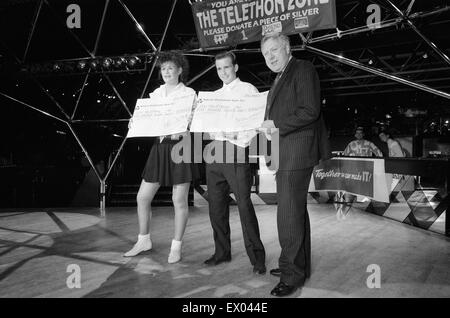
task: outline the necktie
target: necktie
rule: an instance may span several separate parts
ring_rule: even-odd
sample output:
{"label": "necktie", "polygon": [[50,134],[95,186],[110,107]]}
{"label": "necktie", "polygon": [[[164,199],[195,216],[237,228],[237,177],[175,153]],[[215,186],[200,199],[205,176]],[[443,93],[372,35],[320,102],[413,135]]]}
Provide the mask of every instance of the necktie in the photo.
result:
{"label": "necktie", "polygon": [[265,116],[265,120],[268,120],[269,118],[270,109],[272,104],[272,95],[279,80],[282,74],[282,72],[279,72],[276,77],[269,92],[267,100],[268,104],[266,110]]}
{"label": "necktie", "polygon": [[282,72],[279,72],[276,77],[273,84],[273,87],[275,87],[282,74]]}

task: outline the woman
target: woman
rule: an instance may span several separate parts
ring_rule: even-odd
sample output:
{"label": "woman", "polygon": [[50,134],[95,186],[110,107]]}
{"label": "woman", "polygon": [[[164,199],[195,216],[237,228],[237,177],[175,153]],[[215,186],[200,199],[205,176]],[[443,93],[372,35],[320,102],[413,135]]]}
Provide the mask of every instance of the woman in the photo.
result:
{"label": "woman", "polygon": [[[142,181],[137,196],[137,206],[139,225],[139,230],[138,241],[131,250],[123,255],[127,257],[135,256],[144,251],[149,251],[152,247],[152,243],[150,237],[151,203],[156,193],[160,186],[173,186],[173,192],[172,197],[175,213],[175,224],[174,237],[172,241],[168,262],[173,263],[180,261],[181,257],[181,252],[182,238],[186,227],[188,216],[188,194],[190,183],[193,179],[193,173],[192,164],[188,163],[174,163],[171,159],[171,151],[173,147],[178,141],[179,135],[161,136],[153,146],[142,175]],[[150,98],[155,97],[162,97],[177,96],[178,94],[185,95],[191,93],[196,94],[193,89],[185,86],[183,82],[186,78],[188,68],[188,64],[186,58],[178,52],[171,51],[163,53],[159,56],[157,64],[160,69],[160,75],[165,83],[150,94]]]}

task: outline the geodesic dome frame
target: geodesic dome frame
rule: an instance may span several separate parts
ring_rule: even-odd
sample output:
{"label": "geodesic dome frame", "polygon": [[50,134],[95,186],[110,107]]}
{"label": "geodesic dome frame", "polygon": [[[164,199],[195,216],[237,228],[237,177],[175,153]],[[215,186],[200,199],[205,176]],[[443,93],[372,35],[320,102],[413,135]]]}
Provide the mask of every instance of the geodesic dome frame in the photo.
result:
{"label": "geodesic dome frame", "polygon": [[[196,47],[195,36],[188,36],[184,39],[182,33],[170,34],[170,26],[180,20],[184,22],[193,17],[179,17],[174,22],[174,15],[177,7],[189,8],[191,1],[174,0],[170,2],[164,1],[154,1],[155,8],[165,2],[164,15],[154,16],[163,27],[156,36],[143,28],[141,20],[144,13],[138,11],[139,6],[138,1],[128,0],[106,0],[97,15],[99,21],[98,28],[88,31],[94,35],[94,41],[90,40],[90,45],[84,43],[77,31],[68,29],[64,22],[67,12],[61,9],[74,1],[28,0],[21,1],[7,1],[3,10],[4,15],[10,15],[10,8],[21,6],[33,6],[32,23],[26,32],[22,34],[26,41],[20,54],[9,46],[5,39],[0,38],[0,43],[7,55],[13,58],[21,71],[26,73],[27,85],[33,85],[34,93],[41,93],[47,100],[46,105],[52,104],[52,110],[44,109],[31,101],[25,100],[12,90],[0,89],[0,96],[8,100],[18,103],[64,124],[68,128],[85,155],[100,182],[101,203],[100,209],[103,216],[105,212],[106,182],[126,142],[126,137],[122,138],[106,171],[101,173],[92,158],[90,152],[76,130],[76,125],[85,124],[126,123],[131,117],[135,101],[148,93],[148,87],[156,82],[155,69],[159,53],[164,49],[179,49],[186,55],[193,59],[198,59],[195,75],[189,80],[188,85],[200,82],[215,67],[211,59],[217,50],[230,49],[241,56],[251,56],[247,61],[253,60],[253,56],[259,56],[260,51],[257,43],[230,48],[225,47],[206,50]],[[371,82],[376,78],[381,78],[426,92],[445,99],[450,99],[450,93],[444,90],[450,87],[447,83],[434,87],[426,85],[432,78],[414,78],[414,76],[434,72],[448,72],[450,65],[450,59],[447,52],[434,42],[417,27],[417,21],[440,16],[445,18],[450,11],[450,7],[443,1],[432,1],[427,10],[421,10],[415,0],[400,1],[398,5],[389,0],[368,1],[380,5],[389,13],[376,27],[365,25],[350,28],[345,22],[336,29],[291,36],[293,54],[305,54],[319,68],[333,71],[354,85],[367,88],[387,87],[385,83]],[[405,53],[400,66],[392,63],[398,56],[391,59],[379,56],[374,49],[362,46],[359,51],[348,56],[325,49],[358,36],[375,36],[384,30],[395,29],[399,31],[407,29],[413,32],[421,42],[411,53]],[[42,23],[43,16],[49,17],[53,13],[60,26],[78,47],[79,56],[53,56],[49,58],[41,52],[33,50],[39,27],[45,27]],[[113,25],[108,16],[119,12],[126,16],[135,28],[146,48],[137,52],[130,51],[126,53],[102,50],[100,45],[107,29]],[[116,69],[116,73],[122,72],[126,77],[139,71],[141,80],[140,90],[133,90],[133,96],[124,97],[126,89],[121,89],[115,72],[102,66],[96,69],[88,68],[80,72],[75,63],[96,61],[103,64],[106,58],[125,58],[134,57],[141,61],[141,68]],[[109,89],[108,98],[114,97],[116,109],[120,109],[114,118],[89,118],[89,111],[80,118],[76,118],[84,103],[83,99],[89,89],[90,79],[103,84],[97,87]],[[71,107],[66,107],[66,103],[54,95],[48,88],[49,79],[68,79],[63,74],[67,65],[72,65],[68,72],[77,76],[80,84]],[[272,76],[265,68],[260,56],[258,61],[246,70],[251,78],[258,82],[258,87],[266,89],[270,87]],[[339,3],[346,8],[345,14],[340,16],[338,11],[338,20],[344,21],[352,17],[352,13],[362,6],[361,2],[346,0]],[[33,73],[33,66],[39,65],[43,61],[48,64],[43,73]],[[423,64],[422,58],[425,54],[433,55],[435,61],[428,66]],[[178,37],[179,42],[166,46],[165,42],[168,36]],[[369,74],[374,77],[365,77],[352,70],[358,70]],[[342,68],[331,62],[350,67],[350,70]],[[201,84],[200,88],[208,88],[209,83]],[[445,76],[438,75],[439,80],[445,80]],[[65,80],[58,80],[60,85],[64,85]],[[81,8],[87,4],[80,2]],[[423,50],[423,45],[427,46],[428,50]],[[341,87],[331,87],[336,90]]]}

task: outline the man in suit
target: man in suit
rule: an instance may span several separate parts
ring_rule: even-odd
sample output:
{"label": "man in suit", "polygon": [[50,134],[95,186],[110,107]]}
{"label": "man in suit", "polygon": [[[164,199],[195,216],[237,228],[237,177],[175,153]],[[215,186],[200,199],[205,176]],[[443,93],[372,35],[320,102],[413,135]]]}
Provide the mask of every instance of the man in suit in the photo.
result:
{"label": "man in suit", "polygon": [[310,224],[306,205],[308,188],[313,168],[319,161],[330,157],[330,153],[320,107],[320,85],[317,73],[310,62],[296,59],[291,55],[289,39],[286,35],[278,34],[265,35],[261,41],[261,51],[269,69],[278,74],[269,92],[266,111],[266,118],[261,127],[269,134],[277,127],[279,135],[279,167],[276,175],[277,187],[277,224],[281,253],[279,259],[279,267],[270,271],[271,275],[280,276],[280,281],[270,293],[275,296],[286,296],[293,293],[297,288],[302,286],[310,274],[311,253]]}
{"label": "man in suit", "polygon": [[[203,263],[207,265],[214,266],[231,260],[231,249],[229,215],[229,189],[233,191],[236,199],[242,227],[245,248],[253,268],[253,272],[262,275],[266,273],[265,260],[265,250],[260,235],[258,222],[251,199],[251,189],[253,182],[253,178],[248,156],[248,147],[256,134],[256,130],[249,130],[230,133],[210,133],[215,140],[206,146],[206,153],[215,153],[216,160],[206,164],[206,170],[210,221],[212,226],[215,246],[215,253]],[[235,96],[242,96],[258,93],[257,89],[252,84],[242,81],[237,77],[238,65],[234,53],[230,52],[216,54],[215,61],[217,73],[223,84],[221,88],[215,91],[218,93]],[[216,158],[219,153],[223,154],[223,158]]]}

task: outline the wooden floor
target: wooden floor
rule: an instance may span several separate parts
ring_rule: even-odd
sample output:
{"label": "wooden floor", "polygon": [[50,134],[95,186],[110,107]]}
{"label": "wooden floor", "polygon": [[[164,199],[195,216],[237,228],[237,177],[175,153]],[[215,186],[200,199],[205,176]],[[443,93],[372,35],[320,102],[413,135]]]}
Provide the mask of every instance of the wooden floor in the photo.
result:
{"label": "wooden floor", "polygon": [[[279,280],[271,275],[255,276],[245,252],[236,205],[231,210],[232,248],[232,262],[213,267],[206,267],[203,263],[213,252],[212,230],[210,226],[207,207],[204,201],[198,200],[195,207],[190,207],[190,217],[184,241],[182,262],[169,265],[167,259],[173,228],[173,212],[171,207],[154,208],[152,231],[153,250],[133,258],[125,258],[121,255],[133,245],[137,235],[137,216],[134,208],[109,208],[105,218],[100,218],[97,209],[54,209],[22,212],[4,211],[0,214],[0,297],[228,297],[242,297],[259,298],[270,297],[270,291]],[[312,276],[303,288],[291,297],[450,297],[450,240],[444,236],[361,211],[353,208],[344,220],[338,220],[333,206],[324,204],[309,204],[312,230]],[[276,225],[276,205],[255,205],[267,254],[267,269],[276,267],[279,253]],[[366,272],[370,264],[378,265],[381,272],[381,288],[368,288],[366,282],[372,272]],[[67,288],[67,280],[72,281],[71,263],[80,266],[80,288]]]}

